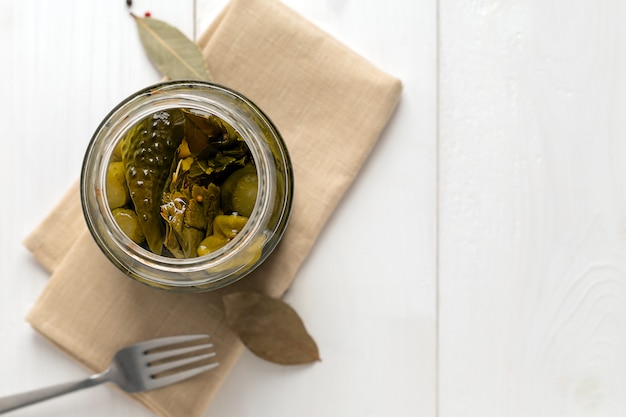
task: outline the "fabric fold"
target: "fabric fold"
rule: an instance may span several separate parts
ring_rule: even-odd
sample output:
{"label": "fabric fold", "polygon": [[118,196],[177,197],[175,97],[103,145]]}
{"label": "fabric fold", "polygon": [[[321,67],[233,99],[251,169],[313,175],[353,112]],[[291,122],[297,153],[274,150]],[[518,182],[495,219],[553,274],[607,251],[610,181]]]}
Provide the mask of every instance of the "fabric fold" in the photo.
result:
{"label": "fabric fold", "polygon": [[281,3],[274,0],[232,0],[198,41],[215,81],[240,92],[252,100],[272,119],[286,142],[294,167],[295,196],[291,220],[281,243],[263,265],[238,283],[217,291],[200,294],[176,294],[153,289],[131,280],[113,266],[96,246],[84,223],[76,183],[66,194],[48,216],[25,240],[25,244],[39,262],[52,272],[52,277],[26,318],[34,329],[93,371],[104,369],[117,348],[149,338],[194,332],[211,333],[220,364],[217,369],[176,385],[132,396],[161,417],[196,417],[202,414],[243,350],[242,345],[225,324],[221,297],[228,292],[238,290],[257,290],[278,298],[288,288],[327,220],[354,179],[396,107],[401,91],[401,81],[383,72]]}

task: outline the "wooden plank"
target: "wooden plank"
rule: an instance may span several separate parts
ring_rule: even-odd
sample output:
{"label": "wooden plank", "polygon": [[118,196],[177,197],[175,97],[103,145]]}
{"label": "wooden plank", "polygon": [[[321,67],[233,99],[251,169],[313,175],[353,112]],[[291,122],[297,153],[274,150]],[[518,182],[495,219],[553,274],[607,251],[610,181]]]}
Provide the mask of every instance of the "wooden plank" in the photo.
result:
{"label": "wooden plank", "polygon": [[[0,381],[0,395],[12,393],[86,377],[86,370],[35,333],[23,319],[46,283],[47,275],[25,250],[21,242],[79,176],[83,155],[91,136],[102,119],[121,99],[161,78],[145,57],[125,1],[96,1],[62,0],[51,2],[3,0],[0,4],[0,52],[3,61],[0,67],[3,95],[0,105],[2,124],[0,160],[0,203],[3,213],[0,237],[0,367],[3,377]],[[36,414],[101,417],[114,415],[153,416],[148,411],[110,387],[99,387],[15,412],[15,416]],[[193,1],[136,0],[134,9],[139,15],[149,8],[153,14],[171,22],[190,35],[193,31]]]}
{"label": "wooden plank", "polygon": [[624,224],[626,209],[626,144],[624,140],[626,101],[626,51],[624,47],[626,6],[623,2],[546,2],[538,0],[519,2],[440,0],[440,353],[439,416],[554,416],[621,415],[625,409],[626,341],[626,244]]}

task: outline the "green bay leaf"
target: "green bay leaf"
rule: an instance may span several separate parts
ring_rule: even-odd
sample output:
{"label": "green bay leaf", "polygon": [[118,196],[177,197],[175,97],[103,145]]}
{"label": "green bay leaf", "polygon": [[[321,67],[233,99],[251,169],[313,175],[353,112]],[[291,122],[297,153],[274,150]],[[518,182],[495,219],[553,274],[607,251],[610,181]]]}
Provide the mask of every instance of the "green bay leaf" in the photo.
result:
{"label": "green bay leaf", "polygon": [[191,154],[198,154],[212,142],[222,141],[224,134],[223,127],[221,121],[218,117],[213,115],[207,116],[197,114],[187,110],[182,110],[185,117],[186,138]]}
{"label": "green bay leaf", "polygon": [[193,80],[212,81],[209,73],[204,59],[197,45],[176,28],[160,20],[152,18],[144,18],[131,14],[136,22],[141,42],[150,60],[162,74],[172,80]]}
{"label": "green bay leaf", "polygon": [[236,333],[247,348],[256,355],[271,362],[287,365],[305,364],[320,360],[319,352],[316,343],[307,331],[301,319],[294,309],[282,300],[273,298],[257,292],[237,292],[228,294],[223,297],[227,324]]}

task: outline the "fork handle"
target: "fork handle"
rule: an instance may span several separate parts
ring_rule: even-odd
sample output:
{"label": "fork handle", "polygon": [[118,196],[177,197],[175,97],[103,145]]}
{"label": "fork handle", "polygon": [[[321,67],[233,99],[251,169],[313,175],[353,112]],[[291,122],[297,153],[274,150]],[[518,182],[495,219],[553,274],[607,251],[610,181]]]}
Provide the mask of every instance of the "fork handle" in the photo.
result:
{"label": "fork handle", "polygon": [[0,414],[4,413],[26,406],[40,402],[82,389],[91,387],[109,381],[109,370],[102,373],[93,375],[86,379],[79,381],[64,383],[23,393],[0,397]]}

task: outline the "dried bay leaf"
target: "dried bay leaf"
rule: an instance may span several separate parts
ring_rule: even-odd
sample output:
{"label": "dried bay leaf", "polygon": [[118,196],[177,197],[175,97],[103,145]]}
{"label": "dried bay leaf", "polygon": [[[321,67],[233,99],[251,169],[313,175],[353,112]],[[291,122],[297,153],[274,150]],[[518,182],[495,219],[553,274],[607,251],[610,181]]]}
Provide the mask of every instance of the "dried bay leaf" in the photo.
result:
{"label": "dried bay leaf", "polygon": [[206,66],[204,59],[197,45],[176,28],[160,20],[148,17],[142,18],[130,13],[136,22],[141,42],[149,58],[162,74],[172,80],[196,80],[211,81],[211,77]]}
{"label": "dried bay leaf", "polygon": [[249,350],[258,356],[271,362],[287,365],[304,364],[320,360],[319,352],[316,343],[306,330],[301,319],[292,307],[281,300],[273,298],[257,292],[237,292],[228,294],[223,297],[226,313],[226,319],[229,326],[239,337]]}

